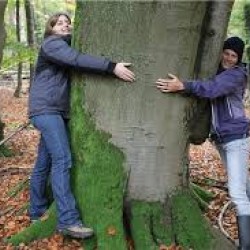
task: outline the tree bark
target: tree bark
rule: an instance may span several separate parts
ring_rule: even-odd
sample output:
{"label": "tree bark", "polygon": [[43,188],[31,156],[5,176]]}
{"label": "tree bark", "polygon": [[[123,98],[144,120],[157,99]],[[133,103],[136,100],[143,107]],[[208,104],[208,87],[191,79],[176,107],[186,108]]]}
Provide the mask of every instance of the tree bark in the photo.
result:
{"label": "tree bark", "polygon": [[[5,1],[0,1],[0,67],[1,69],[1,65],[3,54],[3,52],[5,40],[6,35],[4,23],[4,17],[5,9],[7,5],[7,0],[3,0]],[[1,120],[1,113],[0,115],[0,142],[4,137],[4,125]]]}
{"label": "tree bark", "polygon": [[4,21],[4,17],[5,9],[7,5],[7,0],[2,0],[4,1],[0,1],[0,65],[1,65],[3,53],[4,44],[6,36]]}
{"label": "tree bark", "polygon": [[[81,50],[110,57],[110,54],[115,61],[124,60],[133,63],[132,69],[138,74],[137,82],[131,86],[109,78],[101,78],[94,76],[88,76],[85,82],[86,107],[95,121],[98,128],[112,134],[111,141],[126,154],[126,170],[131,169],[129,185],[129,198],[153,201],[164,201],[167,193],[186,182],[183,169],[187,162],[187,145],[189,132],[186,127],[187,111],[190,105],[190,99],[179,95],[160,94],[153,85],[157,77],[163,77],[169,72],[179,75],[183,79],[193,78],[195,74],[208,76],[215,72],[218,62],[220,51],[225,34],[231,5],[217,2],[212,5],[200,2],[176,2],[122,3],[91,3],[84,5],[81,10],[86,12],[84,17],[83,26],[78,28],[83,45]],[[203,21],[208,11],[212,17],[211,20],[220,14],[222,10],[226,10],[221,19],[215,19],[218,25],[224,27],[215,29],[214,24],[209,23],[211,27],[205,27]],[[203,39],[204,32],[215,34]],[[197,63],[198,58],[203,58],[202,63]],[[202,50],[199,54],[198,51],[202,46]],[[108,17],[103,13],[109,13]],[[197,64],[201,64],[198,70]]]}
{"label": "tree bark", "polygon": [[[146,2],[142,3],[134,2],[97,2],[79,3],[76,15],[77,34],[76,43],[85,52],[107,56],[116,61],[124,60],[133,63],[132,69],[136,72],[137,82],[131,86],[114,79],[88,75],[84,80],[84,96],[83,105],[87,114],[84,119],[89,119],[95,124],[97,131],[102,131],[108,134],[107,143],[111,143],[124,154],[125,158],[124,166],[129,175],[127,198],[131,201],[135,200],[142,204],[134,206],[132,201],[130,205],[131,219],[130,228],[137,249],[149,249],[153,247],[158,247],[154,236],[158,230],[159,223],[155,226],[150,225],[150,217],[154,221],[155,208],[149,209],[145,213],[145,201],[165,203],[171,213],[166,216],[171,223],[173,228],[165,227],[167,237],[164,242],[174,239],[176,244],[181,244],[184,248],[205,249],[220,249],[223,243],[225,249],[234,249],[227,240],[223,241],[208,233],[209,229],[197,224],[195,229],[191,227],[191,222],[184,222],[186,216],[202,221],[190,200],[189,194],[175,194],[174,190],[188,186],[188,168],[187,151],[191,133],[189,123],[195,116],[195,105],[192,98],[175,95],[162,94],[157,91],[154,85],[155,80],[159,77],[163,77],[169,72],[176,74],[185,79],[197,76],[207,77],[215,72],[218,63],[220,51],[224,40],[232,2]],[[93,147],[93,151],[98,149],[89,142],[88,134],[79,134],[79,126],[84,122],[75,120],[72,124],[72,142],[76,165],[84,163],[84,169],[91,171],[86,158],[97,157],[94,153],[90,154],[86,153],[81,161],[78,141],[81,137],[85,148]],[[143,213],[149,223],[146,229],[140,221],[133,222]],[[79,81],[73,88],[72,99],[80,93]],[[87,213],[89,207],[85,206],[85,217],[90,220],[90,224],[95,224],[92,216]],[[80,104],[73,101],[72,114],[76,117],[80,116],[75,106]],[[209,128],[209,123],[198,130],[203,130],[203,141]],[[105,162],[101,156],[99,162],[94,163],[95,168]],[[141,238],[140,231],[149,236]],[[200,240],[194,239],[197,232],[200,236]],[[90,131],[83,124],[81,130]],[[165,200],[170,195],[169,203]],[[98,236],[103,234],[97,231]]]}
{"label": "tree bark", "polygon": [[[24,2],[26,17],[27,35],[28,46],[29,46],[31,50],[34,50],[35,48],[36,43],[35,40],[35,25],[34,12],[34,8],[30,1],[31,0],[25,0]],[[34,64],[32,59],[30,59],[30,85],[32,82],[34,71]]]}
{"label": "tree bark", "polygon": [[[133,239],[135,249],[158,249],[161,244],[169,245],[173,243],[180,245],[185,249],[235,249],[232,244],[209,228],[188,190],[188,149],[191,133],[189,124],[195,115],[194,111],[197,105],[192,98],[177,94],[173,95],[163,94],[156,89],[154,82],[160,77],[165,77],[168,72],[179,75],[183,79],[192,78],[205,72],[204,67],[210,69],[203,75],[214,73],[225,33],[230,12],[231,2],[216,2],[212,4],[205,1],[146,1],[142,2],[132,1],[85,1],[78,1],[75,19],[75,46],[84,52],[106,56],[117,62],[122,61],[133,62],[132,70],[136,72],[136,82],[130,85],[112,77],[85,74],[83,78],[75,73],[71,93],[71,140],[74,166],[72,170],[72,185],[82,217],[85,223],[94,227],[96,237],[84,243],[84,249],[127,249],[126,237]],[[217,9],[226,13],[220,23],[215,26],[213,18],[218,17]],[[206,65],[200,62],[199,57],[206,61],[210,52],[214,55]],[[209,34],[210,28],[214,28],[214,35],[203,40],[204,34]],[[11,242],[17,244],[21,240],[14,236]],[[203,137],[206,137],[208,126],[203,127]],[[216,38],[219,46],[211,47]],[[210,18],[207,27],[205,20],[209,14]],[[122,212],[125,204],[127,206],[126,213]],[[29,228],[31,234],[36,229]],[[48,226],[48,222],[41,222]]]}
{"label": "tree bark", "polygon": [[[20,21],[20,0],[16,0],[16,32],[17,42],[21,42],[21,38]],[[21,87],[22,89],[22,62],[18,62],[18,69],[17,74],[18,72],[17,82],[17,86],[14,93],[14,97],[20,97]]]}
{"label": "tree bark", "polygon": [[[246,33],[246,37],[249,37],[250,33],[249,28],[250,30],[250,3],[247,1],[245,1],[244,10],[244,19],[245,23],[244,24]],[[247,41],[246,51],[246,55],[247,61],[249,62],[250,56],[250,44],[248,40]],[[248,89],[250,89],[249,85],[248,85]],[[248,84],[249,84],[249,78],[248,80]],[[248,64],[248,68],[249,67],[249,63]]]}

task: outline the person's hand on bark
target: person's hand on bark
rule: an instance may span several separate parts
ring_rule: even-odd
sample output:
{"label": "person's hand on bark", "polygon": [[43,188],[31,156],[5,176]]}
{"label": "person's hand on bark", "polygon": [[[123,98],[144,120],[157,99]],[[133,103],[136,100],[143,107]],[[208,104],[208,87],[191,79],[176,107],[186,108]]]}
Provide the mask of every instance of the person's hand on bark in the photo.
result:
{"label": "person's hand on bark", "polygon": [[135,75],[132,71],[127,68],[127,67],[131,66],[131,63],[119,62],[121,63],[117,63],[114,69],[113,73],[119,78],[125,81],[129,82],[133,82],[135,79]]}
{"label": "person's hand on bark", "polygon": [[178,77],[172,74],[168,74],[168,77],[164,79],[162,78],[158,79],[156,82],[156,87],[162,92],[166,93],[171,92],[175,92],[180,91],[184,89],[184,85],[183,82],[180,81]]}

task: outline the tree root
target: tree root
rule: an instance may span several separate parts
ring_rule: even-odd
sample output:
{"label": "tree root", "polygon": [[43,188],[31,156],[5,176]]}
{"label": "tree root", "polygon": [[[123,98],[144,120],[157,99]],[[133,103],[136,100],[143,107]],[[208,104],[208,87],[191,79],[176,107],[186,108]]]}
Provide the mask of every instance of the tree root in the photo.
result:
{"label": "tree root", "polygon": [[159,203],[149,203],[141,201],[133,201],[131,204],[131,231],[135,249],[153,249],[157,250],[162,245],[170,245],[172,240],[171,239],[171,228],[165,223],[164,216],[164,207]]}
{"label": "tree root", "polygon": [[21,243],[28,243],[37,239],[40,239],[48,237],[54,233],[55,232],[56,224],[56,216],[55,207],[56,206],[52,205],[48,212],[48,216],[49,215],[47,219],[42,221],[38,221],[32,224],[27,228],[17,234],[12,236],[10,238],[6,238],[3,240],[7,243],[10,243],[15,246],[17,246]]}
{"label": "tree root", "polygon": [[172,217],[173,225],[172,223],[174,234],[175,232],[176,241],[179,245],[184,247],[184,249],[207,250],[235,249],[235,246],[229,241],[217,230],[209,225],[209,222],[205,220],[197,204],[188,190],[184,190],[175,193],[171,198]]}

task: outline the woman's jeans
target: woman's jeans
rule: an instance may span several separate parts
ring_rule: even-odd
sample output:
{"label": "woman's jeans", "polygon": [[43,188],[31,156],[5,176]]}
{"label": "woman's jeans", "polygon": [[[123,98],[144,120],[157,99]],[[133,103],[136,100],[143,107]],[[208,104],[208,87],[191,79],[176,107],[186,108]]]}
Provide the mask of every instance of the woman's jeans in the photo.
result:
{"label": "woman's jeans", "polygon": [[250,137],[244,138],[231,141],[227,143],[216,144],[218,150],[220,154],[223,164],[225,165],[228,177],[228,184],[229,194],[233,203],[236,205],[237,213],[239,216],[244,215],[250,215],[250,183],[248,173],[248,168],[250,145]]}
{"label": "woman's jeans", "polygon": [[45,114],[43,115],[38,115],[31,118],[32,123],[41,133],[40,142],[38,148],[38,156],[31,176],[30,187],[30,211],[29,211],[31,219],[37,219],[44,214],[47,209],[48,202],[46,196],[46,188],[48,179],[50,176],[54,200],[56,204],[58,220],[58,228],[62,229],[69,226],[80,224],[79,214],[76,208],[75,200],[72,194],[70,186],[70,179],[69,170],[72,164],[71,161],[71,155],[67,133],[66,121],[58,114]]}

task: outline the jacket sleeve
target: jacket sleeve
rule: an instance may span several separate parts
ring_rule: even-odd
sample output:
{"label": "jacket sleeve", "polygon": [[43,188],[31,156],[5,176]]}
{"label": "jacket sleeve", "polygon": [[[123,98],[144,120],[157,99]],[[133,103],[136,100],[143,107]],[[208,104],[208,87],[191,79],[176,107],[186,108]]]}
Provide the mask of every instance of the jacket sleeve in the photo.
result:
{"label": "jacket sleeve", "polygon": [[199,97],[212,99],[230,94],[234,92],[241,86],[245,83],[246,79],[246,76],[243,70],[238,67],[230,69],[228,69],[217,75],[212,79],[205,81],[194,81],[184,82],[184,91],[187,93],[193,94]]}
{"label": "jacket sleeve", "polygon": [[115,64],[109,60],[103,57],[98,57],[87,54],[83,54],[72,48],[68,45],[66,41],[65,41],[59,37],[55,36],[51,36],[44,40],[41,48],[44,55],[47,59],[56,64],[63,66],[72,67],[79,70],[83,70],[91,72],[100,72],[112,73],[115,66]]}

